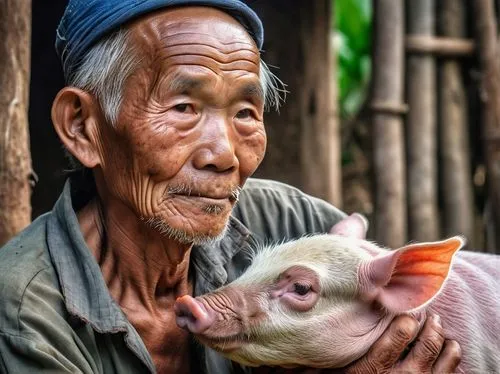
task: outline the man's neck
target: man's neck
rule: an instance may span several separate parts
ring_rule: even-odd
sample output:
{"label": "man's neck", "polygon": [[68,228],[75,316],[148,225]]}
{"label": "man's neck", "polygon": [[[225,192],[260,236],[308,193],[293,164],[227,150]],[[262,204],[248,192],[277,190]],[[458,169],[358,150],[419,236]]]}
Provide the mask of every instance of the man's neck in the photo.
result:
{"label": "man's neck", "polygon": [[170,307],[176,297],[192,292],[188,275],[191,246],[178,243],[161,235],[135,216],[128,208],[117,202],[110,202],[102,208],[95,199],[77,213],[81,229],[86,242],[99,264],[110,293],[123,309],[132,313],[146,310],[151,313]]}

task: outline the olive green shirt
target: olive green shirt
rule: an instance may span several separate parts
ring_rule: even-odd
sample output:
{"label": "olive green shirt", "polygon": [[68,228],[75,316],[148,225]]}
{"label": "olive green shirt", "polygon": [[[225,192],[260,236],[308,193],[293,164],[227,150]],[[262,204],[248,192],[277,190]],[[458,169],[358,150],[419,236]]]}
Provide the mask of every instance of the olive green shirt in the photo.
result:
{"label": "olive green shirt", "polygon": [[[98,264],[84,241],[75,212],[77,195],[68,181],[53,210],[37,219],[20,234],[0,249],[0,372],[12,374],[35,373],[118,373],[156,373],[152,359],[139,335],[109,293]],[[191,268],[194,273],[194,294],[198,295],[211,291],[237,278],[250,263],[250,252],[261,244],[296,238],[308,233],[327,232],[344,214],[322,200],[307,195],[292,187],[276,182],[254,179],[249,179],[233,212],[226,236],[215,245],[194,247],[191,256]],[[219,374],[250,371],[224,358],[216,352],[193,343],[192,371]]]}

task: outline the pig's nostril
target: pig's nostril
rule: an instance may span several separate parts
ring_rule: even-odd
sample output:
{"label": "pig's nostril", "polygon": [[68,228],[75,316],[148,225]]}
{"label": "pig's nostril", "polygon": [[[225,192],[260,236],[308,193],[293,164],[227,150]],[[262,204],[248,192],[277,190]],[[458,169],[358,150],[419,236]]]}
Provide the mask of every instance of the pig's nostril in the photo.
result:
{"label": "pig's nostril", "polygon": [[186,329],[188,329],[188,325],[191,323],[192,324],[196,322],[196,318],[193,316],[186,303],[181,301],[177,301],[174,305],[174,311],[176,315],[176,322],[179,327]]}
{"label": "pig's nostril", "polygon": [[195,334],[199,334],[205,331],[213,324],[214,320],[213,313],[209,313],[203,304],[190,296],[186,295],[178,299],[174,305],[174,310],[176,314],[176,321],[179,327],[184,328]]}
{"label": "pig's nostril", "polygon": [[196,319],[190,314],[186,314],[182,313],[182,314],[176,316],[176,322],[179,327],[191,331],[190,327],[188,326],[192,326],[196,324]]}
{"label": "pig's nostril", "polygon": [[174,305],[174,310],[177,317],[193,317],[190,310],[187,308],[186,304],[180,302],[176,302]]}
{"label": "pig's nostril", "polygon": [[183,310],[182,310],[176,315],[179,317],[192,317],[192,315],[190,313]]}

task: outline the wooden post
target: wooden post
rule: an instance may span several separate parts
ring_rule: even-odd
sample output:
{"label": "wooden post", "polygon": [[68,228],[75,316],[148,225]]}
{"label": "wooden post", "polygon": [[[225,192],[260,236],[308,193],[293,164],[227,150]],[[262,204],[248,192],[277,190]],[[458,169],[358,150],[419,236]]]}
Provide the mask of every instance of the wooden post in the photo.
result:
{"label": "wooden post", "polygon": [[30,202],[31,188],[30,184],[31,166],[27,116],[29,81],[31,25],[31,0],[0,0],[0,148],[0,245],[4,244],[9,239],[30,223],[31,217],[31,206]]}
{"label": "wooden post", "polygon": [[[407,158],[408,178],[407,182],[408,194],[408,207],[409,239],[421,241],[437,240],[439,236],[439,225],[437,203],[437,158],[436,145],[437,141],[436,120],[436,69],[434,55],[410,54],[407,59],[407,73],[408,85],[407,89],[409,110],[407,117]],[[407,0],[408,30],[411,35],[422,35],[431,36],[435,34],[434,0]]]}
{"label": "wooden post", "polygon": [[[469,157],[470,153],[468,126],[468,120],[467,99],[459,61],[455,59],[443,58],[440,63],[439,93],[441,106],[440,127],[440,150],[442,166],[442,187],[445,192],[442,196],[444,208],[443,213],[443,228],[445,236],[461,234],[466,236],[469,242],[473,242],[473,224],[474,220],[471,170]],[[466,36],[465,23],[465,2],[461,0],[441,0],[440,5],[439,29],[441,34],[447,37],[462,38]]]}
{"label": "wooden post", "polygon": [[341,203],[340,138],[336,108],[337,97],[333,97],[337,80],[334,80],[331,35],[331,1],[310,1],[311,11],[304,14],[301,22],[302,34],[300,41],[303,50],[308,52],[303,56],[315,56],[311,58],[305,57],[307,67],[304,71],[302,91],[301,108],[301,166],[303,187],[304,191],[338,205]]}
{"label": "wooden post", "polygon": [[404,5],[402,0],[374,0],[373,80],[372,107],[374,111],[373,116],[374,164],[375,184],[375,208],[374,219],[376,240],[380,243],[395,248],[405,243],[406,239],[406,200],[403,126],[402,115],[406,109],[402,103],[403,95],[404,53]]}
{"label": "wooden post", "polygon": [[339,206],[341,201],[340,138],[337,114],[332,51],[330,39],[331,31],[331,0],[302,1],[290,6],[290,0],[275,0],[249,3],[262,18],[266,31],[263,59],[271,65],[278,65],[277,74],[287,85],[288,93],[286,102],[280,113],[269,113],[265,115],[265,120],[268,137],[268,150],[265,158],[256,175],[279,180],[298,186],[306,192],[324,199]]}
{"label": "wooden post", "polygon": [[493,221],[495,237],[487,237],[487,246],[491,248],[498,248],[500,244],[500,67],[498,63],[497,30],[493,0],[476,0],[472,2],[475,13],[477,48],[481,66],[481,93],[480,97],[482,102],[482,123],[483,147],[486,164],[486,178],[489,202],[492,209],[491,217]]}

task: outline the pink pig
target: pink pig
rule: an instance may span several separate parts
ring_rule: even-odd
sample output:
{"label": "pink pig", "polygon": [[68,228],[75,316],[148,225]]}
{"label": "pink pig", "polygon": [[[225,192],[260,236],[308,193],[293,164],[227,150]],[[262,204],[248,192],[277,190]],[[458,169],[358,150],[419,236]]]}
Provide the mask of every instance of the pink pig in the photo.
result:
{"label": "pink pig", "polygon": [[411,244],[397,250],[389,251],[363,239],[366,223],[360,215],[352,215],[336,225],[330,234],[311,236],[263,249],[257,253],[250,267],[236,280],[212,293],[194,298],[185,295],[177,300],[175,307],[178,325],[191,331],[200,341],[233,360],[248,366],[271,365],[291,367],[300,365],[321,368],[342,367],[364,355],[397,314],[409,313],[421,320],[427,311],[439,314],[448,339],[459,341],[463,353],[458,373],[500,373],[500,256],[462,251],[454,255],[464,244],[464,239],[458,236],[440,242]]}

